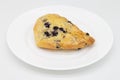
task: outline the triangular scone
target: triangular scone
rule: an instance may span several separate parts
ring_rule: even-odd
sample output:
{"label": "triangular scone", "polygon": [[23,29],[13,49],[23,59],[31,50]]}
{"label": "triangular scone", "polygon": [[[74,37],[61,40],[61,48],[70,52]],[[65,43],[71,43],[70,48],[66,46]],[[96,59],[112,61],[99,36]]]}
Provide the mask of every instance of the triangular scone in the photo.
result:
{"label": "triangular scone", "polygon": [[42,48],[53,49],[80,49],[93,44],[95,40],[88,34],[90,33],[85,33],[81,30],[75,25],[68,20],[64,17],[62,17],[56,14],[49,14],[45,15],[39,18],[36,23],[34,27],[34,31],[35,41],[37,46]]}

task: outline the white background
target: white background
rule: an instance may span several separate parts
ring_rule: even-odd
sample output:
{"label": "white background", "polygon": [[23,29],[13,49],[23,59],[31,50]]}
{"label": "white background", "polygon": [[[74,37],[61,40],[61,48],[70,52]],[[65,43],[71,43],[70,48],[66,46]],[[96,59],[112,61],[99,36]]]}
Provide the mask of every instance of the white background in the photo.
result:
{"label": "white background", "polygon": [[[18,0],[0,0],[0,80],[120,80],[120,0]],[[110,26],[113,31],[114,37],[114,42],[113,46],[108,55],[103,58],[103,59],[92,65],[81,69],[69,71],[50,71],[36,68],[26,64],[15,57],[10,50],[7,45],[6,40],[6,33],[9,26],[12,21],[18,16],[22,13],[29,10],[43,6],[53,5],[57,5],[59,4],[66,5],[70,5],[82,8],[84,8],[99,15],[100,16],[105,19]]]}

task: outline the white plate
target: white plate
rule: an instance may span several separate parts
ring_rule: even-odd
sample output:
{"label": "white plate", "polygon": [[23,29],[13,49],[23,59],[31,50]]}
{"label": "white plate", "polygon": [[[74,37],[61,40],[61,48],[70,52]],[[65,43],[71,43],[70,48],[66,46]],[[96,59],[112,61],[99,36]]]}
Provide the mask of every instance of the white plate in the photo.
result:
{"label": "white plate", "polygon": [[[66,6],[49,6],[47,7],[43,7],[32,10],[25,13],[18,17],[10,26],[7,33],[7,41],[10,48],[17,57],[23,61],[31,65],[41,68],[53,70],[66,70],[75,69],[87,66],[91,64],[96,62],[102,58],[107,54],[111,47],[113,42],[113,35],[111,30],[107,23],[101,18],[95,14],[83,9],[74,7]],[[37,19],[41,16],[48,13],[56,13],[67,18],[75,24],[81,29],[86,32],[89,32],[95,39],[96,40],[94,45],[83,49],[82,50],[64,51],[56,51],[43,49],[36,47],[34,39],[33,30],[34,25]]]}

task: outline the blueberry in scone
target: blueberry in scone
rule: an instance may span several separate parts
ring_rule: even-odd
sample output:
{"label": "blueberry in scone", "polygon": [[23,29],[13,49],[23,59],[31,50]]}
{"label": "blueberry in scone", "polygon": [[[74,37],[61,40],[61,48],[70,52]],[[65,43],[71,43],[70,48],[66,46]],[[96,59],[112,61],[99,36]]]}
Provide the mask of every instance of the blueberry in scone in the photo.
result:
{"label": "blueberry in scone", "polygon": [[44,26],[47,28],[51,27],[50,26],[50,24],[51,23],[48,22],[44,23]]}
{"label": "blueberry in scone", "polygon": [[93,37],[88,33],[86,33],[81,30],[74,24],[70,21],[64,17],[61,16],[57,14],[47,14],[39,18],[38,19],[35,24],[34,28],[33,28],[35,40],[37,46],[42,48],[53,49],[74,49],[79,50],[85,47],[92,45],[95,41]]}

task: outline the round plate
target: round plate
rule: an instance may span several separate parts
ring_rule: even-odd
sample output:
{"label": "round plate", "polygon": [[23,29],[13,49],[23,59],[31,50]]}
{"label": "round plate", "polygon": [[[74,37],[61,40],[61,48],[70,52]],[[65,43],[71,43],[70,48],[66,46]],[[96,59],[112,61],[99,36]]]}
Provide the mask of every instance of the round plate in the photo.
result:
{"label": "round plate", "polygon": [[[96,62],[102,58],[107,54],[111,47],[113,42],[113,35],[111,30],[107,23],[101,18],[95,14],[83,9],[69,6],[50,6],[46,7],[43,7],[32,10],[27,12],[23,14],[18,17],[13,22],[10,26],[7,33],[7,41],[10,48],[17,57],[23,61],[31,65],[41,68],[52,70],[66,70],[75,69],[87,66],[91,64]],[[88,47],[80,50],[50,50],[38,48],[35,44],[33,32],[33,28],[36,21],[40,16],[47,14],[49,14],[50,13],[55,13],[65,17],[69,20],[73,22],[75,24],[82,30],[85,32],[89,32],[91,36],[95,37],[95,41],[94,45]]]}

